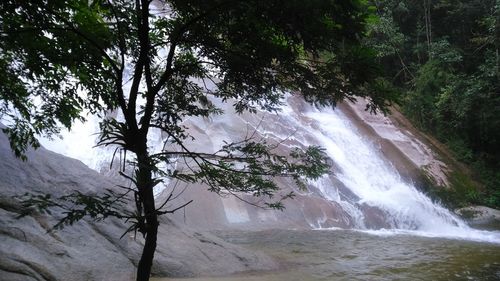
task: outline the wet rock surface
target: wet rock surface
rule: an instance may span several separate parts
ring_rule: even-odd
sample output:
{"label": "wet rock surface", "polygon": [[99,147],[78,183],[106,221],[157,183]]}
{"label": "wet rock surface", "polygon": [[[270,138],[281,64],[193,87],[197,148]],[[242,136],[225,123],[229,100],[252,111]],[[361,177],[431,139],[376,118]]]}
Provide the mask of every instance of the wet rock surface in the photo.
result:
{"label": "wet rock surface", "polygon": [[[129,226],[112,218],[98,224],[85,220],[57,232],[48,232],[60,216],[56,211],[52,216],[38,214],[18,219],[22,208],[15,196],[30,192],[44,194],[61,195],[76,190],[83,192],[99,192],[123,182],[106,163],[105,176],[90,169],[80,162],[43,149],[28,152],[28,162],[22,162],[13,156],[5,136],[0,133],[0,223],[0,275],[2,280],[133,280],[136,264],[142,250],[143,237],[128,234],[119,239]],[[228,194],[217,195],[209,191],[207,185],[170,182],[156,200],[160,204],[172,194],[176,199],[169,207],[174,208],[192,200],[192,204],[161,221],[158,246],[153,267],[154,274],[161,276],[189,277],[194,276],[219,276],[246,271],[275,269],[279,266],[274,260],[263,254],[232,245],[213,235],[208,231],[237,231],[281,229],[309,230],[313,228],[351,228],[386,229],[391,227],[390,213],[361,199],[360,195],[348,187],[340,176],[343,168],[337,163],[332,163],[330,174],[311,183],[306,190],[297,189],[291,179],[284,178],[276,180],[284,195],[293,190],[297,195],[295,199],[285,201],[285,211],[273,211],[257,208],[245,202],[263,203],[251,194],[236,194],[241,200]],[[316,110],[296,97],[290,96],[286,113],[267,113],[231,115],[231,108],[223,108],[229,114],[217,119],[190,119],[185,122],[189,132],[197,141],[187,144],[192,151],[208,152],[217,150],[226,141],[238,141],[250,135],[254,138],[276,144],[276,152],[287,154],[291,148],[322,144],[315,134],[322,130],[320,122],[305,113]],[[387,117],[367,115],[362,104],[350,107],[344,104],[339,109],[355,124],[359,134],[369,139],[392,164],[409,183],[420,176],[420,169],[430,169],[438,182],[445,184],[447,168],[429,148],[408,130],[400,129]],[[360,157],[359,167],[364,162]]]}
{"label": "wet rock surface", "polygon": [[390,115],[385,116],[381,113],[373,114],[365,110],[367,102],[361,98],[355,103],[346,102],[341,105],[341,109],[348,114],[355,123],[368,135],[372,137],[373,141],[378,142],[381,150],[388,160],[397,168],[401,175],[409,180],[418,181],[422,170],[437,186],[448,187],[449,185],[448,174],[450,173],[450,169],[443,159],[449,157],[444,152],[436,153],[436,147],[404,117],[401,113],[392,108]]}
{"label": "wet rock surface", "polygon": [[484,206],[470,206],[455,210],[455,213],[461,217],[465,220],[471,225],[476,227],[480,227],[496,229],[500,229],[500,210],[494,209]]}

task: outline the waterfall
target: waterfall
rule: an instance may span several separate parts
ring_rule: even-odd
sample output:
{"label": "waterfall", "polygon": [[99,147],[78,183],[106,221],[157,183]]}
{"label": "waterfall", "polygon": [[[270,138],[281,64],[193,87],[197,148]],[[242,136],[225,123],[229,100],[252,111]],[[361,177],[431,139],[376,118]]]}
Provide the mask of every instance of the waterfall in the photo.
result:
{"label": "waterfall", "polygon": [[352,192],[360,199],[353,201],[343,199],[339,196],[338,188],[327,181],[323,180],[315,182],[325,197],[342,205],[355,221],[354,224],[361,230],[366,229],[363,220],[362,210],[357,206],[364,204],[382,210],[386,215],[390,229],[375,230],[367,230],[367,232],[377,234],[404,233],[430,236],[451,237],[494,242],[500,242],[500,232],[482,231],[473,229],[445,208],[434,202],[428,197],[417,189],[412,183],[406,182],[402,179],[395,168],[388,163],[378,151],[377,147],[361,135],[353,124],[341,111],[328,109],[318,110],[310,108],[303,114],[311,119],[316,128],[305,128],[317,138],[338,168],[335,176]]}
{"label": "waterfall", "polygon": [[[262,137],[277,140],[287,139],[295,145],[305,146],[310,145],[318,145],[323,147],[335,166],[331,175],[325,176],[311,183],[325,199],[341,207],[351,227],[357,230],[380,235],[409,234],[436,237],[447,237],[500,243],[500,232],[474,230],[447,209],[433,202],[410,182],[405,181],[384,157],[375,144],[361,134],[351,120],[339,110],[325,109],[320,110],[298,99],[289,96],[280,113],[276,114],[261,112],[257,115],[235,115],[228,104],[220,104],[226,113],[207,120],[200,118],[192,118],[187,121],[189,126],[196,126],[198,131],[205,130],[205,139],[198,137],[194,143],[210,139],[211,144],[203,143],[202,148],[212,147],[216,149],[226,138],[229,142],[236,132],[253,127]],[[91,145],[80,146],[80,144],[94,144],[98,121],[90,118],[90,123],[77,125],[79,130],[62,133],[64,139],[53,141],[43,140],[42,144],[52,150],[81,160],[91,168],[99,170],[104,162],[109,163],[112,151],[94,150]],[[148,142],[152,151],[159,151],[164,146],[160,132],[154,132]],[[383,226],[372,227],[369,215],[376,211]],[[317,223],[311,223],[311,228],[322,229],[329,228],[321,224],[324,218],[319,218]],[[350,196],[345,196],[346,189]],[[337,179],[332,182],[331,177]]]}
{"label": "waterfall", "polygon": [[322,112],[310,112],[306,115],[317,122],[319,126],[316,136],[324,147],[329,155],[341,170],[337,172],[337,178],[359,198],[357,204],[365,203],[370,206],[378,207],[390,215],[390,224],[392,228],[430,230],[445,226],[465,227],[466,225],[444,208],[434,203],[409,183],[404,182],[395,169],[384,160],[373,145],[361,136],[346,117],[339,111],[326,110]]}

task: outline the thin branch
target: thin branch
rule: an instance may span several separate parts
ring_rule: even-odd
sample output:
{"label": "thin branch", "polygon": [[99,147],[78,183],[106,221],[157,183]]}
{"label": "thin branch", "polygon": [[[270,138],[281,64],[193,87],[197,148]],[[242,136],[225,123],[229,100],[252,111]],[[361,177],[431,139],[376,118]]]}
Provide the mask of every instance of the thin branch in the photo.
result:
{"label": "thin branch", "polygon": [[172,210],[162,211],[157,211],[157,215],[161,215],[171,213],[177,212],[176,211],[185,207],[194,201],[192,200],[189,201],[176,208]]}
{"label": "thin branch", "polygon": [[[175,196],[171,199],[174,200],[176,199],[181,195],[187,190],[188,185],[186,184],[181,192],[180,192]],[[172,191],[173,193],[175,189],[179,180],[177,180],[175,187],[174,185],[174,190]]]}
{"label": "thin branch", "polygon": [[119,170],[119,174],[127,179],[128,179],[134,183],[134,185],[138,186],[137,185],[137,182],[133,177],[129,176],[124,173],[120,171]]}
{"label": "thin branch", "polygon": [[239,200],[245,203],[258,208],[263,209],[270,209],[265,207],[260,205],[256,203],[251,202],[245,199],[244,199],[236,194],[232,191],[227,189],[224,189],[227,191],[233,196]]}
{"label": "thin branch", "polygon": [[126,190],[135,192],[136,190],[130,187],[128,187],[121,185],[115,185],[118,187]]}
{"label": "thin branch", "polygon": [[155,210],[158,211],[160,210],[169,202],[173,195],[173,193],[170,193],[168,197],[160,207]]}
{"label": "thin branch", "polygon": [[183,157],[192,158],[196,157],[202,159],[222,160],[231,161],[236,161],[245,162],[257,159],[253,157],[240,157],[230,156],[218,155],[214,153],[201,153],[199,152],[193,153],[189,151],[165,151],[167,152],[162,152],[156,153],[151,155],[152,158],[163,156],[179,156]]}
{"label": "thin branch", "polygon": [[[141,0],[142,5],[139,29],[139,35],[141,50],[140,56],[139,60],[144,60],[144,68],[146,83],[147,90],[146,103],[143,117],[141,119],[140,131],[144,136],[147,135],[149,128],[149,124],[152,116],[157,92],[154,88],[151,71],[151,67],[150,52],[151,45],[149,37],[149,4],[148,0]],[[134,105],[135,101],[136,96],[134,96]]]}
{"label": "thin branch", "polygon": [[141,26],[142,26],[143,30],[139,32],[139,36],[140,40],[141,50],[144,49],[143,55],[145,56],[145,63],[144,67],[146,82],[148,93],[152,91],[153,84],[150,66],[151,62],[150,57],[150,51],[151,45],[149,35],[150,28],[149,25],[149,8],[150,2],[147,0],[142,0],[141,18],[142,22]]}

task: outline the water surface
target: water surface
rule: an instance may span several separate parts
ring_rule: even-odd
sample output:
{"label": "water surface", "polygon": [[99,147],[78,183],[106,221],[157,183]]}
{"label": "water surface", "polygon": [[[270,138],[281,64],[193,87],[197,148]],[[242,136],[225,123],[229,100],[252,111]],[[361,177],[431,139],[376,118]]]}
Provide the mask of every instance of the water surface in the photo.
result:
{"label": "water surface", "polygon": [[179,279],[154,279],[164,281],[168,280],[175,281],[185,280],[210,281],[220,280],[231,281],[262,281],[309,280],[313,281],[326,280],[500,280],[500,244],[453,239],[423,237],[403,234],[391,235],[376,235],[357,231],[345,230],[306,230],[302,231],[286,230],[273,230],[257,232],[218,232],[217,234],[227,241],[247,248],[264,252],[276,258],[283,267],[277,272],[248,273],[227,277]]}

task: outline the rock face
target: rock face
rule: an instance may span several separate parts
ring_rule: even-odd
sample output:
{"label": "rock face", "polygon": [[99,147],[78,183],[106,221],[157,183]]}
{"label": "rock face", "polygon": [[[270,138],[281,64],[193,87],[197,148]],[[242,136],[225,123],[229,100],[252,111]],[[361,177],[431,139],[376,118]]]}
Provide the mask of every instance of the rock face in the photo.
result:
{"label": "rock face", "polygon": [[448,175],[451,169],[442,161],[443,153],[436,154],[436,147],[432,145],[430,141],[416,129],[411,124],[403,115],[395,110],[391,110],[391,115],[385,116],[382,114],[371,114],[365,110],[367,104],[365,100],[359,99],[356,103],[344,103],[341,107],[358,125],[367,134],[380,144],[381,149],[386,158],[394,164],[402,175],[410,179],[417,180],[421,175],[420,171],[424,171],[434,182],[438,186],[449,187]]}
{"label": "rock face", "polygon": [[[329,190],[320,190],[315,184],[311,184],[307,190],[300,190],[296,188],[292,180],[284,178],[275,179],[283,194],[293,191],[296,195],[295,199],[285,201],[285,210],[281,211],[259,209],[245,202],[260,202],[250,194],[237,194],[241,200],[233,196],[220,196],[208,191],[208,186],[199,184],[184,185],[176,182],[171,182],[159,198],[160,202],[169,195],[172,190],[174,196],[179,195],[177,200],[179,205],[190,200],[195,201],[182,212],[173,215],[172,219],[179,224],[183,223],[193,228],[210,229],[223,229],[228,228],[251,229],[285,228],[290,229],[327,228],[332,227],[351,228],[355,226],[355,219],[338,203],[323,194]],[[194,137],[195,141],[185,143],[192,151],[210,153],[217,151],[225,142],[237,142],[252,134],[256,141],[264,140],[269,144],[276,144],[276,152],[287,155],[294,146],[303,148],[308,145],[322,145],[310,130],[318,125],[305,113],[314,109],[298,97],[290,96],[287,100],[289,106],[279,113],[258,112],[257,114],[236,114],[232,108],[226,104],[216,104],[227,113],[222,117],[217,117],[212,119],[194,118],[188,119],[185,124],[190,135]],[[333,162],[332,173],[322,179],[322,185],[339,193],[331,196],[350,201],[356,201],[355,195],[343,186],[342,182],[337,179],[335,173],[336,166]],[[369,224],[375,228],[380,228],[386,225],[377,220]],[[377,208],[365,208],[368,213]],[[185,169],[180,163],[176,169]]]}
{"label": "rock face", "polygon": [[471,206],[462,208],[455,210],[455,213],[465,219],[469,224],[480,227],[483,226],[487,227],[492,226],[500,226],[500,210],[493,209],[485,206]]}
{"label": "rock face", "polygon": [[[78,160],[70,159],[43,149],[28,152],[28,162],[22,162],[14,157],[7,142],[6,136],[0,133],[0,214],[0,279],[4,281],[11,280],[133,280],[135,275],[135,266],[142,250],[143,238],[129,235],[119,239],[128,226],[118,219],[108,219],[100,223],[83,220],[72,226],[53,232],[48,232],[55,223],[58,216],[57,210],[52,216],[38,214],[17,218],[23,209],[16,197],[26,192],[61,195],[76,189],[82,192],[98,192],[104,188],[112,188],[116,184],[87,167]],[[153,267],[154,274],[170,276],[226,275],[231,273],[249,270],[271,269],[276,267],[275,262],[266,256],[253,253],[229,244],[208,233],[194,231],[163,218],[160,225],[158,246]]]}
{"label": "rock face", "polygon": [[[334,134],[350,136],[346,139],[337,139],[345,145],[359,135],[368,137],[382,153],[360,149],[354,164],[348,167],[333,161],[331,173],[310,184],[307,190],[297,190],[289,178],[276,179],[284,195],[293,190],[297,194],[296,199],[285,201],[285,211],[272,211],[255,208],[244,201],[256,202],[252,194],[237,194],[241,200],[233,196],[222,196],[209,192],[207,186],[196,184],[187,186],[171,181],[157,198],[158,205],[172,194],[177,198],[170,207],[174,208],[190,200],[195,201],[186,208],[161,220],[158,243],[153,269],[154,273],[161,276],[174,276],[225,275],[241,271],[271,269],[278,266],[273,260],[266,256],[233,246],[212,235],[206,231],[231,229],[250,230],[275,228],[294,229],[325,228],[331,227],[380,229],[394,227],[390,217],[396,212],[399,218],[406,218],[399,213],[401,203],[406,208],[421,199],[415,192],[398,193],[397,185],[407,189],[405,184],[420,175],[420,169],[426,169],[441,184],[446,185],[446,167],[427,145],[417,139],[410,131],[398,129],[391,120],[379,115],[374,117],[365,112],[363,105],[343,105],[339,107],[357,127],[356,135],[344,133],[352,128],[339,126]],[[108,219],[104,222],[96,223],[84,220],[71,227],[55,232],[48,232],[60,214],[56,211],[52,216],[38,214],[17,219],[23,208],[15,197],[27,192],[60,195],[76,190],[93,193],[114,187],[119,182],[107,168],[107,177],[95,172],[79,161],[67,158],[44,149],[28,152],[28,162],[22,162],[13,156],[5,136],[0,133],[0,223],[0,275],[2,280],[129,280],[133,278],[136,264],[142,250],[143,238],[128,235],[119,239],[128,226],[117,219]],[[254,136],[256,141],[262,140],[276,144],[276,151],[286,155],[292,147],[311,145],[322,146],[329,133],[330,122],[326,127],[311,114],[317,110],[296,97],[290,96],[284,114],[265,113],[236,115],[228,105],[219,104],[228,114],[209,119],[195,118],[186,120],[185,125],[196,141],[184,143],[193,151],[212,152],[218,150],[225,141],[238,141],[250,135]],[[384,154],[407,180],[402,182],[391,167],[358,181],[367,171],[362,168],[376,154]],[[354,159],[355,147],[348,151],[340,151],[340,161],[344,158]],[[163,140],[159,134],[150,144],[163,146]],[[378,199],[397,196],[403,203]],[[352,167],[356,170],[353,175],[348,175],[344,170]],[[333,151],[342,149],[335,144],[327,143]],[[391,173],[391,178],[381,177],[381,173]],[[188,168],[181,163],[177,163],[177,169]],[[367,189],[354,191],[359,185]],[[376,166],[384,166],[384,163],[376,162]],[[409,219],[420,214],[409,214]],[[371,190],[379,190],[374,196]],[[379,184],[373,189],[372,182]]]}
{"label": "rock face", "polygon": [[[187,224],[191,227],[206,229],[235,228],[241,229],[292,228],[321,228],[338,227],[345,228],[362,227],[376,229],[389,227],[388,213],[375,206],[370,206],[365,203],[357,203],[361,199],[345,186],[338,176],[339,168],[334,162],[330,176],[321,179],[320,184],[311,184],[306,192],[295,189],[292,182],[285,179],[277,179],[278,184],[284,192],[294,191],[297,195],[296,199],[285,202],[286,209],[282,211],[271,211],[257,209],[232,196],[222,197],[207,191],[208,187],[203,185],[189,185],[179,197],[180,204],[194,199],[193,206],[188,206],[184,212],[173,216],[174,221]],[[287,100],[288,105],[282,113],[232,114],[231,108],[221,104],[227,116],[210,119],[195,118],[187,120],[185,124],[195,141],[188,145],[192,151],[213,152],[220,148],[224,141],[236,141],[253,134],[257,140],[261,139],[270,143],[274,142],[279,143],[278,150],[285,153],[295,146],[317,145],[323,146],[318,137],[321,133],[318,122],[307,115],[315,109],[297,97],[291,95]],[[357,131],[369,140],[382,156],[395,167],[406,182],[419,182],[422,169],[432,176],[439,185],[447,185],[448,168],[430,146],[425,143],[420,136],[410,130],[396,125],[396,121],[380,114],[372,115],[364,110],[366,103],[362,101],[355,104],[343,103],[337,109],[344,113],[356,127]],[[341,201],[350,202],[359,212],[347,212]],[[238,196],[250,201],[255,200],[251,195],[238,194]],[[172,190],[178,183],[170,183],[166,191]],[[177,191],[185,189],[177,187]]]}

